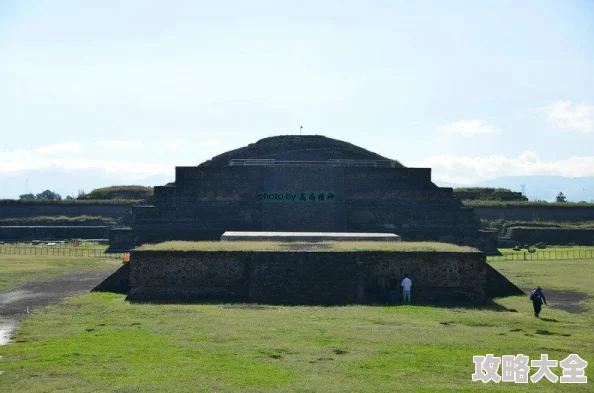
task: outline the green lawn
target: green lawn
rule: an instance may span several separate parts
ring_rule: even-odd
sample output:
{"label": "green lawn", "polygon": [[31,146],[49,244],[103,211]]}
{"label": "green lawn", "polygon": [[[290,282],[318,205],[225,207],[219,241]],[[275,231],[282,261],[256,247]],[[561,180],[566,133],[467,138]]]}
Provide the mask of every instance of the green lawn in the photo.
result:
{"label": "green lawn", "polygon": [[566,246],[552,246],[545,249],[536,249],[535,252],[529,252],[525,249],[518,251],[508,248],[500,248],[501,255],[487,256],[487,261],[491,262],[500,261],[526,261],[549,260],[562,260],[589,259],[594,261],[594,246],[576,246],[572,247]]}
{"label": "green lawn", "polygon": [[535,285],[540,285],[544,288],[560,290],[571,290],[585,293],[592,297],[590,304],[592,306],[592,314],[594,317],[594,259],[585,259],[583,260],[551,260],[517,261],[505,261],[491,262],[490,264],[514,283],[521,288],[529,287]]}
{"label": "green lawn", "polygon": [[263,241],[169,241],[156,244],[145,244],[136,249],[146,251],[279,251],[288,250],[300,245],[314,246],[320,248],[320,251],[390,251],[415,252],[422,251],[432,252],[436,251],[447,252],[478,252],[475,248],[446,243],[434,242],[389,242],[367,241],[339,241],[317,242],[285,242]]}
{"label": "green lawn", "polygon": [[91,270],[97,270],[113,268],[115,270],[122,263],[120,259],[108,258],[79,258],[45,256],[11,255],[0,255],[0,292],[11,290],[17,287],[31,282],[48,280],[63,274]]}
{"label": "green lawn", "polygon": [[[570,251],[568,252],[576,251],[574,252],[594,251],[594,246],[572,246],[554,245],[550,245],[543,249],[537,249],[537,251],[551,251],[551,252],[555,251],[559,252],[561,251],[565,252]],[[514,251],[513,248],[499,248],[500,253],[515,253],[528,252],[523,247],[521,251]]]}
{"label": "green lawn", "polygon": [[[592,297],[585,304],[588,312],[573,314],[546,307],[540,320],[532,316],[530,303],[525,296],[498,299],[499,305],[519,312],[457,308],[453,309],[417,306],[382,307],[360,306],[336,307],[291,307],[248,305],[170,305],[130,304],[120,295],[95,293],[73,298],[27,318],[17,330],[16,343],[0,348],[0,370],[6,371],[0,378],[0,392],[310,392],[472,392],[484,390],[502,392],[577,392],[594,391],[594,284],[594,260],[571,261],[499,262],[492,264],[522,287],[538,285],[548,288],[583,291]],[[534,359],[546,352],[551,359],[563,360],[569,353],[577,353],[591,364],[585,371],[591,381],[586,385],[554,384],[546,381],[524,385],[471,382],[472,355],[523,353]],[[558,375],[562,374],[559,368],[552,370]]]}

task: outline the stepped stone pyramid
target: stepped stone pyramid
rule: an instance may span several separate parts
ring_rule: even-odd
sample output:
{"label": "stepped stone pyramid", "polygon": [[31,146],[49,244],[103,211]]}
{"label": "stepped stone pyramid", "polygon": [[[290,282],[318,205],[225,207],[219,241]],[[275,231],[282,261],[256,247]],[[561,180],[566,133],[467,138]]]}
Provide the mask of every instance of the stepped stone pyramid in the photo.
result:
{"label": "stepped stone pyramid", "polygon": [[317,135],[307,136],[288,135],[266,138],[244,147],[221,154],[197,166],[189,167],[176,167],[175,182],[154,188],[154,198],[147,203],[134,207],[130,228],[112,230],[111,242],[123,248],[145,243],[153,243],[168,240],[219,240],[224,231],[366,232],[395,233],[406,241],[440,241],[473,246],[488,251],[494,248],[494,238],[492,234],[479,231],[479,224],[472,208],[466,208],[453,194],[452,188],[437,187],[431,180],[431,168],[407,168],[400,163],[346,142]]}

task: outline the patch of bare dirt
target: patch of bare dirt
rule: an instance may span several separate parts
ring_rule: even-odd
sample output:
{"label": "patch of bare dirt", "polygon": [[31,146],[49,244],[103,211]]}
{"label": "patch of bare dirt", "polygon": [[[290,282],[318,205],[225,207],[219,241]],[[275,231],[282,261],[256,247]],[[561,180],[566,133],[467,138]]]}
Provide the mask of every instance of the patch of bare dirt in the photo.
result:
{"label": "patch of bare dirt", "polygon": [[[579,303],[588,299],[588,295],[584,293],[576,291],[552,290],[543,289],[549,307],[560,309],[572,313],[580,314],[586,311],[585,307]],[[528,296],[533,289],[525,289],[524,291]]]}

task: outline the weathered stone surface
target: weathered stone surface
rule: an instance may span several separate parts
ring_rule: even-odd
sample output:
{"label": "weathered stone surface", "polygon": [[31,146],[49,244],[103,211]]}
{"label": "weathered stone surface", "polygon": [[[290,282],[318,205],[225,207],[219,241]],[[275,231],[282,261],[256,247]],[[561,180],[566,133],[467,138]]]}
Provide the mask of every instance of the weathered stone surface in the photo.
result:
{"label": "weathered stone surface", "polygon": [[217,251],[132,251],[130,267],[131,300],[150,301],[181,301],[218,300],[282,304],[340,304],[384,302],[390,289],[397,290],[400,297],[400,282],[406,273],[413,279],[413,298],[416,303],[481,303],[485,301],[486,275],[486,265],[484,253],[422,252],[263,252]]}
{"label": "weathered stone surface", "polygon": [[[201,166],[215,166],[226,167],[231,159],[266,159],[289,160],[302,160],[313,161],[333,159],[345,159],[386,160],[387,158],[347,142],[329,138],[319,135],[288,135],[265,138],[260,140],[247,146],[221,154],[201,164]],[[402,166],[399,162],[396,166]]]}
{"label": "weathered stone surface", "polygon": [[127,294],[130,290],[130,263],[125,263],[117,270],[102,282],[93,289],[92,292],[107,292],[123,294]]}
{"label": "weathered stone surface", "polygon": [[479,206],[474,208],[476,214],[480,219],[493,220],[499,219],[525,221],[539,220],[544,221],[594,221],[594,206],[567,207],[558,205],[544,206],[527,206],[487,206],[483,207]]}
{"label": "weathered stone surface", "polygon": [[[478,222],[471,208],[465,208],[453,195],[452,188],[440,188],[431,182],[431,170],[427,168],[406,168],[395,161],[364,161],[359,167],[357,159],[382,160],[386,158],[344,142],[317,136],[289,136],[267,139],[250,146],[223,154],[197,167],[176,167],[176,182],[156,188],[153,204],[134,207],[133,236],[135,245],[170,240],[219,240],[224,231],[370,232],[393,233],[400,235],[403,240],[442,241],[484,248],[487,239],[479,233]],[[229,166],[230,160],[245,158],[270,158],[286,160],[323,160],[315,162],[271,161],[264,165]]]}
{"label": "weathered stone surface", "polygon": [[30,240],[34,239],[43,240],[60,240],[76,238],[91,239],[108,239],[109,235],[109,226],[0,226],[0,240]]}
{"label": "weathered stone surface", "polygon": [[511,296],[524,295],[523,291],[510,281],[498,271],[491,266],[492,265],[486,264],[486,283],[485,292],[486,296],[490,298]]}
{"label": "weathered stone surface", "polygon": [[509,228],[510,237],[512,241],[516,242],[534,244],[540,242],[551,244],[567,244],[572,242],[578,245],[594,245],[594,229],[583,228],[540,228],[518,227]]}
{"label": "weathered stone surface", "polygon": [[98,216],[116,218],[123,216],[131,207],[132,203],[113,204],[103,203],[73,203],[71,204],[58,202],[54,203],[49,202],[47,203],[4,203],[0,204],[0,218],[13,218],[51,216],[65,216],[69,217],[86,215],[91,216]]}

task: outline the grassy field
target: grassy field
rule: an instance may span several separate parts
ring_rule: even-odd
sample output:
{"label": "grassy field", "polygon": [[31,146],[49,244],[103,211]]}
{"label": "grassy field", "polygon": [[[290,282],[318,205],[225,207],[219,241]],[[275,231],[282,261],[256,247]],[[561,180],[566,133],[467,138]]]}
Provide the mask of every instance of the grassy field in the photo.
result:
{"label": "grassy field", "polygon": [[491,262],[503,260],[525,260],[529,261],[544,260],[561,260],[584,259],[590,259],[594,261],[594,246],[551,246],[544,249],[536,249],[536,252],[531,253],[524,249],[520,251],[515,251],[510,248],[503,248],[499,249],[502,255],[498,256],[488,256],[487,260]]}
{"label": "grassy field", "polygon": [[41,257],[22,255],[0,255],[0,292],[11,290],[17,287],[31,282],[48,280],[63,274],[91,270],[97,270],[106,269],[112,267],[115,269],[122,264],[121,259],[101,258],[77,258],[45,256]]}
{"label": "grassy field", "polygon": [[[537,249],[537,251],[587,251],[594,251],[594,246],[568,246],[556,245],[552,245],[547,247],[544,249]],[[500,253],[511,253],[518,252],[512,249],[514,248],[499,248]],[[528,250],[522,249],[523,252]]]}
{"label": "grassy field", "polygon": [[[443,308],[416,306],[378,307],[364,306],[330,307],[288,307],[238,304],[208,305],[174,305],[130,304],[120,295],[95,293],[73,298],[27,318],[17,330],[16,343],[0,348],[1,392],[331,392],[473,392],[477,391],[516,392],[593,392],[594,364],[594,264],[592,260],[569,261],[499,262],[492,264],[521,287],[542,286],[546,289],[581,291],[591,296],[584,304],[586,312],[574,315],[554,308],[544,308],[541,320],[532,316],[530,303],[526,297],[511,297],[496,300],[498,307],[485,309]],[[472,356],[488,354],[502,355],[523,353],[534,359],[546,352],[551,359],[563,360],[569,353],[577,353],[591,364],[585,371],[591,382],[587,385],[553,384],[547,381],[524,385],[471,382]],[[552,370],[560,376],[561,368]]]}
{"label": "grassy field", "polygon": [[156,244],[149,244],[143,245],[137,248],[138,250],[169,251],[282,251],[291,249],[300,245],[309,246],[315,245],[319,251],[402,251],[406,252],[427,251],[458,252],[477,252],[474,248],[445,243],[431,242],[387,242],[365,241],[353,241],[306,243],[259,241],[226,241],[222,242],[214,241],[202,241],[198,242],[182,241],[170,241]]}
{"label": "grassy field", "polygon": [[587,294],[591,297],[589,305],[591,307],[589,315],[594,317],[594,260],[590,259],[584,260],[549,260],[529,261],[526,263],[520,263],[509,261],[494,262],[489,263],[520,288],[527,288],[536,285],[540,285],[547,289],[566,290],[578,291]]}

